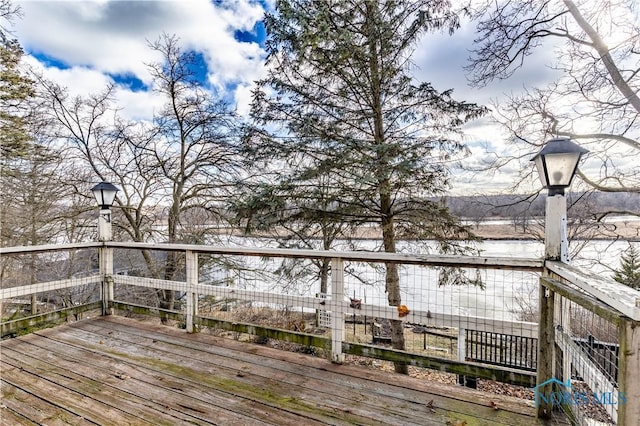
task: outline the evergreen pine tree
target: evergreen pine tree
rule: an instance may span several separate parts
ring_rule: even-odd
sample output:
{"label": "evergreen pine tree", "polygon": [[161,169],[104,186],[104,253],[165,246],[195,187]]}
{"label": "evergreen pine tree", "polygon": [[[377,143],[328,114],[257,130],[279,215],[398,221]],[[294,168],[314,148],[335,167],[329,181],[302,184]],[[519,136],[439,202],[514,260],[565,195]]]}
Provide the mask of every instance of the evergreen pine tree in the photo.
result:
{"label": "evergreen pine tree", "polygon": [[623,253],[621,254],[620,267],[615,273],[613,278],[618,282],[632,288],[640,290],[640,251],[637,250],[635,246],[630,244],[628,249]]}
{"label": "evergreen pine tree", "polygon": [[27,129],[27,123],[28,101],[34,96],[33,81],[26,74],[21,66],[21,60],[24,52],[17,40],[0,40],[0,153],[3,163],[7,162],[14,158],[27,154],[29,146],[29,137]]}
{"label": "evergreen pine tree", "polygon": [[[251,114],[261,128],[248,139],[246,145],[252,151],[255,164],[292,165],[291,158],[303,158],[286,177],[287,187],[296,187],[295,196],[279,204],[289,207],[303,199],[315,208],[312,220],[326,218],[329,213],[332,221],[377,224],[382,234],[382,251],[395,253],[397,239],[406,237],[439,241],[444,252],[459,248],[451,242],[457,238],[472,238],[470,231],[450,215],[445,205],[435,200],[449,188],[449,163],[467,151],[455,135],[466,121],[485,113],[484,109],[475,105],[454,100],[451,91],[439,92],[430,83],[417,81],[410,75],[412,50],[425,32],[443,29],[453,31],[458,25],[458,18],[447,1],[338,0],[334,1],[280,0],[276,2],[276,12],[265,17],[267,33],[268,76],[257,84]],[[386,265],[385,283],[389,306],[398,306],[402,303],[399,279],[398,265],[390,263]],[[318,179],[323,182],[322,196],[335,199],[331,203],[314,202],[314,191],[299,191]],[[403,327],[400,321],[392,321],[392,346],[397,349],[404,349]],[[396,365],[396,371],[406,372],[406,366]]]}

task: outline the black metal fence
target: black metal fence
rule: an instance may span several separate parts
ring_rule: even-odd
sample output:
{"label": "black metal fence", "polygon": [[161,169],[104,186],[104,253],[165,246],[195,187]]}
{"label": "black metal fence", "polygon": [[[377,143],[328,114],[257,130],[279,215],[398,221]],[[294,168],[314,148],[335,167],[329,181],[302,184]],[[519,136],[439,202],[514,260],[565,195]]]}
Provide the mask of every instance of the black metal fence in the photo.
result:
{"label": "black metal fence", "polygon": [[[466,330],[466,360],[488,364],[520,369],[528,371],[536,371],[537,365],[537,339],[491,332],[471,330]],[[589,335],[586,339],[574,338],[574,342],[585,352],[599,370],[611,379],[612,383],[617,386],[618,374],[618,367],[617,362],[619,355],[619,344],[597,341],[594,336]],[[575,370],[572,375],[576,377]]]}
{"label": "black metal fence", "polygon": [[470,361],[519,369],[529,371],[536,371],[537,363],[537,338],[532,338],[491,332],[471,330],[466,329],[466,359]]}
{"label": "black metal fence", "polygon": [[618,384],[618,369],[619,345],[614,343],[609,343],[596,340],[594,336],[588,335],[587,339],[578,339],[574,338],[574,342],[588,355],[589,359],[593,361],[597,368],[608,377],[616,387]]}

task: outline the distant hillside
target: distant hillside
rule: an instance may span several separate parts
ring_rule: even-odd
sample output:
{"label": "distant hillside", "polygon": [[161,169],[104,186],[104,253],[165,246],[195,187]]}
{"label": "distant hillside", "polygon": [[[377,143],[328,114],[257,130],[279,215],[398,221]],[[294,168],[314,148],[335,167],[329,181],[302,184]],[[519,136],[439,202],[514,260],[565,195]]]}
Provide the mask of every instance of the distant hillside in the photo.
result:
{"label": "distant hillside", "polygon": [[[490,218],[527,218],[544,216],[545,194],[536,195],[493,195],[445,197],[445,201],[452,212],[461,218],[472,220],[480,220]],[[577,217],[591,216],[597,218],[602,214],[614,212],[618,214],[640,214],[640,193],[599,193],[571,193],[567,194],[568,208],[568,214]]]}

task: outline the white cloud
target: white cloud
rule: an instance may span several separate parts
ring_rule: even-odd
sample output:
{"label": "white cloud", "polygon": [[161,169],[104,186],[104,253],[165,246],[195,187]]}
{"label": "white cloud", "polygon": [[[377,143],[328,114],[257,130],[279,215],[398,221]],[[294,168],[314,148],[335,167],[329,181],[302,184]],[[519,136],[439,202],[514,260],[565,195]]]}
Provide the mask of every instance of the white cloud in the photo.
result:
{"label": "white cloud", "polygon": [[112,79],[107,75],[99,71],[82,66],[78,66],[67,69],[61,69],[53,67],[48,67],[41,63],[31,56],[25,56],[24,61],[31,69],[40,74],[46,79],[54,82],[67,89],[68,93],[71,97],[82,96],[92,93],[98,92],[104,89],[106,85],[112,83]]}
{"label": "white cloud", "polygon": [[[178,35],[184,48],[201,52],[207,62],[209,81],[223,94],[227,87],[237,85],[242,91],[262,74],[263,50],[255,43],[241,43],[234,38],[235,30],[250,31],[263,15],[263,10],[258,3],[246,0],[223,2],[219,7],[207,0],[166,1],[19,1],[25,17],[16,23],[16,33],[25,50],[61,62],[71,68],[64,70],[48,69],[47,76],[77,92],[104,87],[110,79],[106,74],[133,75],[148,85],[151,80],[146,64],[160,60],[159,56],[148,47],[148,43],[158,39],[162,33]],[[120,99],[135,103],[124,108],[134,111],[136,116],[144,111],[142,103],[149,102],[150,96],[143,93],[127,93],[123,88]],[[79,78],[77,87],[74,83],[75,78]]]}
{"label": "white cloud", "polygon": [[[42,70],[45,76],[68,88],[74,96],[98,92],[114,80],[108,74],[132,75],[148,85],[152,79],[145,64],[162,59],[147,46],[164,33],[178,36],[184,48],[201,52],[207,63],[208,81],[220,94],[234,101],[239,114],[248,115],[254,81],[264,76],[264,52],[258,44],[240,42],[234,38],[235,31],[252,31],[256,23],[262,19],[264,11],[259,2],[250,0],[227,0],[217,3],[207,0],[129,1],[16,1],[23,8],[24,18],[16,21],[16,35],[27,52],[47,56],[66,65],[68,70],[37,63],[32,56],[25,59]],[[415,77],[420,81],[429,81],[439,90],[454,88],[454,98],[486,105],[493,100],[499,101],[505,93],[520,92],[524,86],[542,85],[555,77],[555,72],[544,65],[555,62],[554,48],[536,49],[533,57],[528,58],[527,67],[516,72],[510,80],[495,82],[482,89],[468,87],[464,69],[474,35],[474,26],[464,21],[463,27],[452,36],[445,34],[426,34],[417,45],[413,59]],[[464,162],[469,166],[480,166],[491,158],[487,152],[504,153],[508,135],[486,118],[482,118],[464,126],[465,140],[471,145],[472,155]],[[162,107],[163,100],[146,91],[135,91],[118,86],[114,94],[124,116],[131,119],[147,119]],[[458,192],[487,187],[500,191],[514,183],[507,169],[492,174],[456,175],[454,190]],[[485,150],[478,140],[487,143]],[[267,2],[273,9],[273,0]]]}
{"label": "white cloud", "polygon": [[[53,67],[46,67],[31,56],[26,56],[24,60],[25,64],[48,80],[52,81],[67,89],[68,95],[72,97],[80,96],[84,97],[90,94],[101,92],[110,84],[115,83],[109,76],[96,70],[78,66],[67,69],[61,69]],[[151,117],[153,113],[163,107],[164,100],[152,92],[140,91],[133,91],[117,84],[114,93],[114,104],[120,108],[121,116],[126,119],[132,120],[147,119]]]}
{"label": "white cloud", "polygon": [[153,116],[154,113],[162,109],[165,102],[165,100],[151,92],[141,91],[132,91],[126,88],[119,86],[114,92],[115,103],[121,107],[120,114],[125,118],[131,120],[146,120]]}
{"label": "white cloud", "polygon": [[[120,16],[126,16],[125,10],[111,10],[108,5],[125,5],[129,2],[100,3],[90,2],[25,2],[20,4],[24,11],[25,16],[16,26],[18,37],[27,51],[47,55],[71,66],[84,66],[106,73],[131,73],[148,82],[149,76],[144,63],[153,60],[153,54],[146,46],[145,38],[155,33],[150,25],[144,25],[144,20],[153,20],[149,16],[154,13],[143,14],[146,18],[139,21],[137,26],[131,21],[132,30],[122,31],[119,24]],[[151,2],[140,2],[144,4],[156,4]],[[45,30],[42,23],[46,23]]]}
{"label": "white cloud", "polygon": [[235,94],[236,110],[239,115],[244,116],[248,116],[250,109],[250,105],[252,100],[252,96],[251,91],[255,85],[242,85],[237,88]]}

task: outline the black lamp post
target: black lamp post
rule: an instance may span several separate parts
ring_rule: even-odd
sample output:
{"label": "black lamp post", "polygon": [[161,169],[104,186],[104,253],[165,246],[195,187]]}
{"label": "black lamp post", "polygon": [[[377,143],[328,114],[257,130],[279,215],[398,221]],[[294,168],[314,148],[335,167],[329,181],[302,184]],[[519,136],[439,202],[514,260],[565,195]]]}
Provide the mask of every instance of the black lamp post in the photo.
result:
{"label": "black lamp post", "polygon": [[119,189],[114,185],[109,182],[101,182],[93,187],[91,190],[93,193],[98,205],[100,206],[102,210],[109,210],[113,204],[116,194]]}
{"label": "black lamp post", "polygon": [[119,189],[109,182],[101,182],[93,187],[91,190],[92,191],[97,203],[101,208],[98,223],[98,237],[99,241],[111,241],[112,237],[111,220],[111,207],[115,199],[116,194]]}
{"label": "black lamp post", "polygon": [[[119,189],[109,182],[101,182],[93,187],[91,190],[101,210],[98,219],[98,241],[107,242],[112,240],[111,207],[115,199],[116,194]],[[113,313],[112,303],[114,299],[113,270],[113,248],[107,247],[99,247],[99,262],[100,274],[102,278],[102,311],[103,315],[108,315]]]}
{"label": "black lamp post", "polygon": [[[531,161],[535,162],[543,187],[548,190],[545,206],[545,261],[553,261],[568,262],[568,245],[565,189],[569,187],[577,170],[580,159],[587,151],[567,138],[557,138],[549,141]],[[556,362],[555,347],[555,318],[556,305],[554,293],[541,283],[539,287],[539,308],[537,391],[547,395],[554,390],[550,380],[555,375]],[[547,417],[553,408],[551,401],[539,400],[537,404],[537,416],[542,418]],[[570,378],[570,357],[564,357],[563,370],[563,379]],[[562,324],[568,326],[569,310],[566,306],[559,305],[562,316]],[[551,276],[549,270],[545,267],[542,275]]]}
{"label": "black lamp post", "polygon": [[572,142],[569,138],[556,138],[547,142],[541,151],[530,160],[535,162],[543,187],[548,189],[548,196],[560,195],[564,195],[565,188],[569,187],[576,172],[581,156],[589,151]]}

